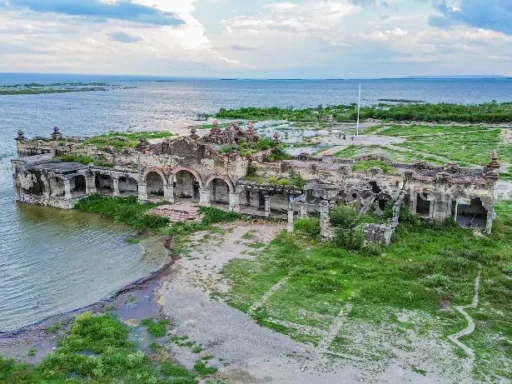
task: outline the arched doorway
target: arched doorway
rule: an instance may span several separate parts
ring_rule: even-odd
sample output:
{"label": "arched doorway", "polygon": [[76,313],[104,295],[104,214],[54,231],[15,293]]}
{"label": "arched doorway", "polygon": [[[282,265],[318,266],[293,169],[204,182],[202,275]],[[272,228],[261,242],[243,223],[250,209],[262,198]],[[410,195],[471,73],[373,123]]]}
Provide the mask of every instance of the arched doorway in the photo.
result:
{"label": "arched doorway", "polygon": [[152,171],[146,175],[147,193],[150,198],[164,198],[164,189],[165,181],[162,175],[156,172]]}
{"label": "arched doorway", "polygon": [[86,194],[86,180],[84,176],[82,175],[77,175],[70,180],[70,184],[72,197],[77,197],[82,196]]}
{"label": "arched doorway", "polygon": [[114,187],[113,184],[113,180],[111,176],[103,174],[96,174],[95,177],[95,185],[98,193],[107,194],[111,195],[113,192]]}
{"label": "arched doorway", "polygon": [[182,170],[175,174],[174,179],[174,194],[175,198],[182,199],[190,199],[195,202],[199,202],[200,198],[200,189],[201,187],[200,182],[192,172],[186,170]]}
{"label": "arched doorway", "polygon": [[208,186],[210,191],[210,202],[217,204],[229,204],[229,195],[232,189],[228,183],[224,179],[220,178],[212,178],[209,182]]}
{"label": "arched doorway", "polygon": [[119,192],[121,196],[137,196],[138,194],[138,183],[134,178],[127,176],[123,176],[119,178]]}

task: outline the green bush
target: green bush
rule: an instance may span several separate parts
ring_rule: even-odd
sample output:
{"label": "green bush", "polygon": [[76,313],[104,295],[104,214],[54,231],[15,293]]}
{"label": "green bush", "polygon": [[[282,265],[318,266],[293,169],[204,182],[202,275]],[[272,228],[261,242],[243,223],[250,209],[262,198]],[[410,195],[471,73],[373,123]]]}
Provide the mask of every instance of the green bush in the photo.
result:
{"label": "green bush", "polygon": [[102,167],[113,168],[115,164],[98,159],[88,156],[81,155],[75,154],[67,154],[65,155],[60,155],[54,158],[54,160],[65,162],[75,162],[87,165],[91,164]]}
{"label": "green bush", "polygon": [[347,229],[357,224],[357,221],[359,217],[359,213],[355,207],[351,205],[340,204],[334,208],[331,212],[330,217],[331,224],[334,226],[343,228]]}
{"label": "green bush", "polygon": [[141,324],[147,327],[148,332],[155,338],[160,338],[165,336],[167,332],[168,322],[167,320],[163,319],[158,320],[158,321],[151,318],[141,320]]}
{"label": "green bush", "polygon": [[338,246],[351,250],[359,250],[363,247],[364,243],[364,235],[362,226],[356,227],[347,229],[339,227],[334,229],[333,238],[334,243]]}
{"label": "green bush", "polygon": [[154,203],[139,203],[134,196],[124,198],[118,197],[111,197],[99,195],[91,195],[79,201],[75,208],[84,212],[97,213],[111,218],[115,221],[127,224],[137,229],[158,229],[169,225],[169,220],[163,217],[146,215],[146,211],[159,205]]}
{"label": "green bush", "polygon": [[202,224],[208,225],[217,223],[230,222],[235,221],[241,218],[241,215],[237,213],[224,211],[216,208],[210,207],[199,207],[199,213],[203,215]]}
{"label": "green bush", "polygon": [[297,232],[313,237],[320,235],[320,222],[319,218],[311,217],[313,218],[302,218],[295,220],[294,227]]}

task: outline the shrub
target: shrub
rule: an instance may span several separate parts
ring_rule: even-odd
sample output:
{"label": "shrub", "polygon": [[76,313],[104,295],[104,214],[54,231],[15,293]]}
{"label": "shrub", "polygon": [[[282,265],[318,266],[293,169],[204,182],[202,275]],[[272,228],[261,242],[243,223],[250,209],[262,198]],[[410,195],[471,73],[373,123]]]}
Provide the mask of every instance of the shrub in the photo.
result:
{"label": "shrub", "polygon": [[359,214],[354,206],[341,204],[335,207],[331,212],[330,218],[331,220],[331,224],[335,226],[341,227],[346,229],[351,227],[356,224]]}
{"label": "shrub", "polygon": [[364,235],[363,230],[361,226],[347,229],[343,228],[335,228],[333,235],[333,240],[335,244],[341,247],[352,250],[359,250],[363,247],[364,243]]}
{"label": "shrub", "polygon": [[164,319],[161,319],[157,321],[151,318],[148,318],[141,321],[142,325],[146,326],[148,331],[153,337],[158,338],[164,337],[167,333],[168,321]]}
{"label": "shrub", "polygon": [[199,213],[203,215],[202,224],[208,225],[217,223],[230,222],[235,221],[241,218],[240,214],[233,212],[228,212],[218,209],[211,207],[199,207]]}
{"label": "shrub", "polygon": [[320,233],[320,222],[319,218],[301,218],[296,220],[294,226],[296,231],[312,237],[317,237]]}

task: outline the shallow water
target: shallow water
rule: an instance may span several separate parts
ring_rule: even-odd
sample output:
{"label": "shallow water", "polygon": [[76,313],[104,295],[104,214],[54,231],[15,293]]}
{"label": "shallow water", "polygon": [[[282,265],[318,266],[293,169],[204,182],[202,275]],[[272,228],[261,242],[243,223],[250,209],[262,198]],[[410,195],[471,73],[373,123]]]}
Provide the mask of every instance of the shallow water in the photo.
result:
{"label": "shallow water", "polygon": [[[192,123],[198,113],[213,113],[223,107],[262,106],[299,107],[356,102],[359,81],[256,81],[246,80],[234,81],[177,79],[173,82],[156,82],[146,78],[61,75],[12,75],[0,74],[0,84],[69,82],[74,81],[106,82],[134,88],[100,92],[36,95],[0,96],[0,332],[12,330],[41,320],[51,315],[90,304],[157,268],[160,261],[141,258],[139,246],[123,242],[129,230],[93,215],[20,205],[14,202],[9,158],[15,155],[15,138],[17,129],[23,129],[27,136],[49,136],[54,125],[58,125],[65,136],[83,136],[96,134],[110,130],[163,130],[186,126]],[[410,99],[438,102],[478,103],[492,100],[509,101],[512,97],[512,79],[472,79],[438,80],[389,79],[389,80],[362,80],[365,104],[375,103],[382,98]],[[285,141],[296,142],[319,133],[306,131],[283,125],[280,130]],[[275,130],[274,126],[264,131],[270,136]]]}

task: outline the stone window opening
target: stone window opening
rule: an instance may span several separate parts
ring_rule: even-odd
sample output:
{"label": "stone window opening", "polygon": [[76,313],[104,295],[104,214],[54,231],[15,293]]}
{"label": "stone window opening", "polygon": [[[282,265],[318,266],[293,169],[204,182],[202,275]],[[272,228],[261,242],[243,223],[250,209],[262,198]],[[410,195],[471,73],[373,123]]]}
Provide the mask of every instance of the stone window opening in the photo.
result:
{"label": "stone window opening", "polygon": [[98,193],[114,194],[113,193],[113,179],[108,175],[100,174],[96,174],[95,179],[95,185]]}
{"label": "stone window opening", "polygon": [[420,215],[426,216],[430,216],[431,206],[432,202],[430,200],[430,196],[427,194],[417,194],[417,198],[416,213]]}
{"label": "stone window opening", "polygon": [[378,186],[377,182],[373,181],[372,182],[371,180],[370,185],[372,189],[372,192],[376,194],[380,193],[383,190]]}
{"label": "stone window opening", "polygon": [[86,194],[86,180],[84,176],[83,175],[79,175],[74,177],[71,179],[71,192],[73,197],[76,197],[81,196]]}
{"label": "stone window opening", "polygon": [[459,199],[453,203],[455,203],[455,220],[460,227],[467,228],[485,228],[487,220],[487,211],[484,206],[480,198],[470,199],[472,200]]}
{"label": "stone window opening", "polygon": [[50,193],[52,197],[57,197],[64,196],[65,194],[65,190],[64,183],[62,179],[58,177],[53,177],[51,178],[50,179]]}
{"label": "stone window opening", "polygon": [[119,192],[120,194],[125,196],[130,195],[137,196],[138,194],[138,182],[134,179],[130,177],[120,177],[119,180]]}

